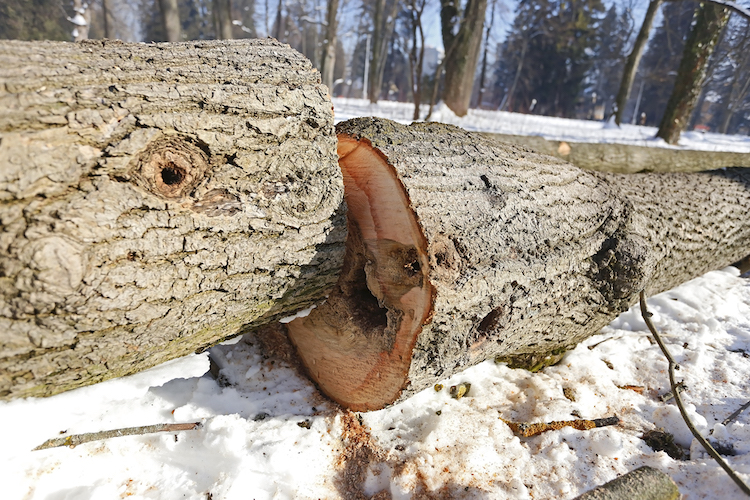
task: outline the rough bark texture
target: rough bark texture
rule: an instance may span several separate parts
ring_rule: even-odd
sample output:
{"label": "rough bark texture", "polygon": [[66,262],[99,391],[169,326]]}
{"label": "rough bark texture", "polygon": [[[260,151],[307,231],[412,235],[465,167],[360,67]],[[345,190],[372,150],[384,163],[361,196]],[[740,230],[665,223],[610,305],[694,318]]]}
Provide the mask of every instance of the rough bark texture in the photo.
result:
{"label": "rough bark texture", "polygon": [[650,467],[643,466],[579,496],[575,500],[676,500],[680,498],[680,492],[673,480],[666,474]]}
{"label": "rough bark texture", "polygon": [[706,75],[706,71],[710,57],[720,36],[722,29],[726,24],[729,18],[729,11],[720,5],[709,3],[703,3],[696,11],[697,20],[686,42],[683,54],[675,81],[674,87],[663,116],[656,136],[663,139],[670,144],[677,144],[682,131],[686,129],[691,116],[701,92]]}
{"label": "rough bark texture", "polygon": [[[373,410],[398,401],[468,366],[497,355],[530,367],[594,334],[637,300],[637,293],[645,287],[649,296],[715,268],[725,266],[746,255],[750,228],[746,215],[750,205],[750,169],[733,169],[703,173],[622,175],[587,172],[559,160],[493,141],[448,125],[417,123],[407,127],[379,119],[355,119],[338,125],[339,149],[349,211],[350,234],[342,277],[324,305],[288,325],[289,334],[313,379],[330,397],[356,410]],[[404,208],[413,220],[399,213]]]}
{"label": "rough bark texture", "polygon": [[499,142],[521,145],[540,153],[558,157],[567,161],[582,169],[616,173],[663,172],[695,172],[730,167],[750,167],[750,154],[745,153],[687,150],[650,147],[610,143],[581,143],[551,140],[538,136],[524,136],[484,133],[484,135]]}
{"label": "rough bark texture", "polygon": [[642,55],[649,37],[652,26],[655,16],[664,0],[651,0],[648,7],[642,24],[631,51],[626,61],[621,82],[616,99],[616,105],[615,120],[617,125],[621,125],[622,119]]}
{"label": "rough bark texture", "polygon": [[289,47],[272,40],[143,45],[117,42],[55,43],[0,42],[0,398],[47,395],[140,370],[208,346],[319,301],[337,279],[344,249],[343,183],[337,161],[331,102],[310,62]]}
{"label": "rough bark texture", "polygon": [[446,48],[445,76],[443,99],[446,105],[458,116],[463,116],[467,114],[472,92],[476,69],[481,45],[487,0],[467,0],[463,16],[459,12],[460,4],[452,0],[441,0],[441,27],[443,43]]}

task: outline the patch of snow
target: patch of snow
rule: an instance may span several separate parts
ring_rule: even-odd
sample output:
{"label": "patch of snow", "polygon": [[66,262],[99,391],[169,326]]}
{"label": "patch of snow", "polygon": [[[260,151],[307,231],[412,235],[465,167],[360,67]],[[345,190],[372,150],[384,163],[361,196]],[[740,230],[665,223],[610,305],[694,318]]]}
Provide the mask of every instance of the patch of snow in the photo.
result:
{"label": "patch of snow", "polygon": [[[234,345],[214,347],[210,352],[221,368],[222,383],[205,373],[209,365],[205,353],[170,362],[149,371],[43,399],[25,399],[0,404],[0,418],[7,430],[0,462],[5,478],[6,498],[86,497],[183,498],[204,499],[209,492],[216,499],[348,498],[352,487],[369,496],[385,489],[395,498],[410,498],[421,492],[475,498],[543,499],[569,498],[645,464],[667,472],[677,483],[685,499],[739,498],[739,491],[719,467],[699,449],[685,427],[673,402],[663,403],[659,396],[669,391],[666,363],[635,306],[564,356],[563,361],[536,374],[487,361],[441,382],[443,390],[426,389],[404,402],[383,410],[360,414],[366,444],[354,446],[344,436],[345,421],[356,420],[320,395],[309,381],[292,368],[270,359],[250,337]],[[719,423],[750,397],[750,283],[731,268],[708,274],[648,300],[656,324],[681,368],[677,375],[689,387],[683,394],[700,431],[734,447],[736,456],[725,457],[746,481],[750,481],[750,415],[746,413],[725,427]],[[70,434],[156,423],[204,421],[201,430],[108,439],[79,446],[32,452],[31,448],[63,431]],[[583,431],[566,428],[527,438],[517,437],[503,420],[536,423],[577,418],[621,417],[620,425]],[[641,438],[644,432],[663,426],[691,456],[682,462],[649,448]],[[459,400],[450,398],[447,387],[463,382],[472,383],[469,395]],[[362,471],[361,482],[347,483],[343,475]]]}
{"label": "patch of snow", "polygon": [[290,322],[298,318],[307,317],[316,306],[317,305],[313,305],[305,309],[299,311],[293,315],[288,316],[283,318],[279,320],[279,322],[285,324]]}
{"label": "patch of snow", "polygon": [[77,26],[86,26],[87,24],[86,20],[82,14],[77,12],[75,16],[72,18],[68,17],[67,20],[73,24]]}
{"label": "patch of snow", "polygon": [[[654,139],[658,128],[626,124],[615,127],[603,121],[589,121],[510,112],[470,109],[465,117],[458,117],[441,102],[435,106],[431,120],[456,125],[471,131],[516,135],[540,136],[550,140],[571,142],[616,143],[640,146],[698,150],[707,151],[727,151],[745,153],[750,153],[750,136],[744,136],[692,131],[683,133],[677,146],[670,146],[660,139]],[[358,116],[375,116],[388,118],[401,123],[411,123],[414,109],[413,104],[388,101],[380,101],[374,105],[363,99],[333,98],[336,123]],[[426,116],[428,109],[427,104],[420,107],[422,118]]]}

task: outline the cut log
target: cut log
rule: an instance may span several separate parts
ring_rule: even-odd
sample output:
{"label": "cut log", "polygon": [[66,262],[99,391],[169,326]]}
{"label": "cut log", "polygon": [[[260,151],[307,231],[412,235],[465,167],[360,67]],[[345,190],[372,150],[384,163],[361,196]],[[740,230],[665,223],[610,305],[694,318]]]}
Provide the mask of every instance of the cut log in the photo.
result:
{"label": "cut log", "polygon": [[0,41],[0,397],[5,398],[46,395],[141,370],[203,348],[321,301],[339,276],[346,234],[342,176],[338,167],[332,108],[327,92],[309,61],[288,46],[270,40],[147,45],[94,41],[80,44]]}
{"label": "cut log", "polygon": [[747,215],[750,204],[750,168],[698,173],[620,175],[586,172],[562,161],[441,124],[400,125],[383,119],[357,119],[338,124],[339,153],[348,207],[349,232],[344,267],[337,286],[323,305],[285,327],[308,372],[325,393],[345,407],[360,411],[380,409],[480,361],[498,356],[525,366],[540,364],[593,334],[636,301],[641,288],[652,295],[715,268],[725,266],[746,255],[750,232]]}

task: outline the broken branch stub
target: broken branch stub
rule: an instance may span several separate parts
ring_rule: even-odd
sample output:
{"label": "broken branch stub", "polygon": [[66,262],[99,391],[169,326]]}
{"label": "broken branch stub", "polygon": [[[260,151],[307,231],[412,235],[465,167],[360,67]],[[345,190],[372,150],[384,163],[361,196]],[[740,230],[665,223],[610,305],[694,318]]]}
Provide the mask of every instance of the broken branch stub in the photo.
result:
{"label": "broken branch stub", "polygon": [[451,126],[433,123],[404,126],[383,119],[361,118],[338,124],[338,150],[348,206],[349,235],[342,274],[325,304],[287,325],[288,334],[312,379],[331,398],[353,410],[375,410],[401,400],[473,364],[496,356],[527,366],[542,364],[594,333],[637,300],[637,293],[647,285],[651,294],[666,289],[714,268],[725,266],[745,255],[750,229],[744,217],[750,205],[748,168],[693,174],[641,174],[633,176],[586,172],[559,160],[513,146],[501,145]]}

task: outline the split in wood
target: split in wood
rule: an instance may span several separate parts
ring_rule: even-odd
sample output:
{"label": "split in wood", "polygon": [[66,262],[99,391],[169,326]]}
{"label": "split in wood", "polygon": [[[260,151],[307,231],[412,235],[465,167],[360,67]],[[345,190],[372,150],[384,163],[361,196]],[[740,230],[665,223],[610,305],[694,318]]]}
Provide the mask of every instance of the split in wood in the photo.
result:
{"label": "split in wood", "polygon": [[66,446],[72,448],[85,443],[117,437],[133,435],[142,435],[160,432],[172,432],[198,429],[202,426],[201,422],[188,423],[157,424],[153,425],[125,428],[97,432],[91,433],[77,434],[64,437],[50,439],[32,450],[33,451]]}
{"label": "split in wood", "polygon": [[547,423],[516,423],[501,418],[511,429],[516,434],[522,437],[529,437],[537,435],[550,430],[559,430],[565,427],[571,427],[578,430],[587,430],[600,427],[615,425],[619,424],[620,420],[618,416],[613,416],[605,418],[589,420],[590,419],[581,419],[565,421],[555,421]]}
{"label": "split in wood", "polygon": [[722,468],[746,495],[750,497],[750,489],[703,436],[697,430],[688,415],[685,409],[680,395],[679,384],[675,382],[674,370],[677,364],[671,355],[651,320],[652,314],[648,311],[646,303],[645,292],[641,290],[640,295],[640,307],[643,318],[649,330],[658,344],[668,362],[668,373],[673,396],[680,412],[686,424],[690,431],[703,447],[706,451]]}

